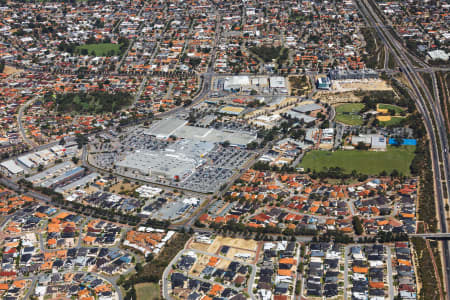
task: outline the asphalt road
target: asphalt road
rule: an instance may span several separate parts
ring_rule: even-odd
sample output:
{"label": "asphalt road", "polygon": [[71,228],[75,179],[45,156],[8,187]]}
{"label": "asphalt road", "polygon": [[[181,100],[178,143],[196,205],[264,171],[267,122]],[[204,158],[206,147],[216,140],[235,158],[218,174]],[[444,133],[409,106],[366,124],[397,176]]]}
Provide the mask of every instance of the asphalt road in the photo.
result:
{"label": "asphalt road", "polygon": [[33,276],[32,282],[28,290],[23,299],[25,300],[29,299],[32,294],[34,291],[37,281],[39,277],[40,276],[37,275]]}
{"label": "asphalt road", "polygon": [[344,249],[344,300],[347,300],[348,298],[348,291],[347,293],[348,287],[348,265],[349,251],[349,247],[351,246],[345,246]]}
{"label": "asphalt road", "polygon": [[24,104],[20,106],[17,117],[17,122],[19,127],[19,131],[23,140],[29,145],[33,147],[36,147],[37,145],[35,142],[27,138],[25,130],[23,126],[22,120],[25,109],[36,101],[39,97],[37,96],[29,100]]}
{"label": "asphalt road", "polygon": [[389,299],[394,300],[394,287],[393,282],[392,263],[392,256],[391,249],[389,245],[386,246],[387,250],[387,270],[388,274],[387,275],[387,279],[389,287]]}

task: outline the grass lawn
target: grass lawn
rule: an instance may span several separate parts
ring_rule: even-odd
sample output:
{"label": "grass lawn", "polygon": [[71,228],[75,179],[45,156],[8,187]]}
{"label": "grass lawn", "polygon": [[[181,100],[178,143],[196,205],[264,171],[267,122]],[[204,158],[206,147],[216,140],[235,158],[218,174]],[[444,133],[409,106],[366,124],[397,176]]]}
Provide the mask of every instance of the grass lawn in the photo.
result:
{"label": "grass lawn", "polygon": [[393,118],[392,116],[390,121],[381,121],[380,124],[384,126],[390,126],[397,125],[405,118],[403,117],[398,117],[394,116]]}
{"label": "grass lawn", "polygon": [[148,300],[161,299],[160,296],[160,288],[158,284],[156,283],[140,283],[135,285],[136,292],[137,296],[137,300]]}
{"label": "grass lawn", "polygon": [[318,150],[307,153],[298,167],[309,168],[312,170],[320,171],[326,167],[339,167],[343,169],[348,173],[354,170],[367,175],[376,175],[385,170],[389,174],[395,169],[401,173],[408,176],[410,175],[410,169],[409,169],[411,162],[414,157],[415,146],[410,146],[394,147],[388,146],[387,151],[383,152],[365,151],[355,150],[349,151],[339,150],[341,151],[331,152]]}
{"label": "grass lawn", "polygon": [[350,125],[362,125],[363,123],[362,116],[358,114],[364,106],[364,104],[360,103],[349,103],[347,104],[342,104],[337,106],[336,109],[336,121]]}
{"label": "grass lawn", "polygon": [[398,114],[405,110],[404,109],[398,106],[389,104],[378,104],[378,108],[383,109],[394,110],[396,114]]}
{"label": "grass lawn", "polygon": [[100,43],[98,44],[87,44],[79,46],[76,49],[80,54],[83,49],[87,50],[89,55],[94,55],[93,52],[95,52],[95,56],[107,56],[111,55],[111,51],[115,52],[112,55],[120,55],[120,46],[119,44],[107,43]]}

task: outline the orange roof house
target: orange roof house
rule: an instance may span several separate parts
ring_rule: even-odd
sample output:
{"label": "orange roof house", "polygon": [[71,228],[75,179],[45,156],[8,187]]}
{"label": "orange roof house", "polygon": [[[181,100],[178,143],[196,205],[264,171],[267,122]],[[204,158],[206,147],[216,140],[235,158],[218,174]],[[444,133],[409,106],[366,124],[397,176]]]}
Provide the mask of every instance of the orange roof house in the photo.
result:
{"label": "orange roof house", "polygon": [[91,244],[95,241],[96,237],[92,236],[87,236],[82,240],[87,244]]}
{"label": "orange roof house", "polygon": [[19,289],[24,287],[26,285],[26,281],[24,280],[17,280],[13,282],[13,286],[19,288]]}
{"label": "orange roof house", "polygon": [[286,264],[295,265],[297,264],[295,259],[293,258],[289,258],[285,257],[287,258],[283,258],[279,260],[279,263],[282,264]]}
{"label": "orange roof house", "polygon": [[407,260],[399,259],[398,262],[400,265],[411,266],[411,262]]}
{"label": "orange roof house", "polygon": [[278,270],[278,275],[283,276],[291,276],[292,274],[291,270],[281,269]]}
{"label": "orange roof house", "polygon": [[209,293],[209,294],[214,296],[216,295],[224,289],[223,286],[219,285],[220,284],[215,284],[211,289]]}
{"label": "orange roof house", "polygon": [[369,282],[369,286],[372,288],[377,289],[383,289],[384,287],[384,283],[382,282]]}
{"label": "orange roof house", "polygon": [[218,263],[219,259],[220,258],[215,257],[211,257],[209,260],[208,265],[210,266],[214,266]]}
{"label": "orange roof house", "polygon": [[354,266],[353,268],[353,272],[356,273],[364,273],[364,274],[368,273],[368,268],[366,267],[362,267]]}
{"label": "orange roof house", "polygon": [[55,246],[57,242],[56,239],[52,238],[53,239],[49,239],[47,242],[48,246]]}

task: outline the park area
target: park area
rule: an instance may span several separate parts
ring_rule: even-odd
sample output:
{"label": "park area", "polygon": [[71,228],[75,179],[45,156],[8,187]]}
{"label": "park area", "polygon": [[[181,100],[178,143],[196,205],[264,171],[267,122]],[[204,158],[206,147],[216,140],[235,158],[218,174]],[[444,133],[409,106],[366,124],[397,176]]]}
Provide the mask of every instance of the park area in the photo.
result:
{"label": "park area", "polygon": [[389,119],[391,120],[384,121],[380,121],[380,124],[384,126],[396,126],[401,124],[401,123],[405,118],[406,117],[394,116]]}
{"label": "park area", "polygon": [[336,110],[336,121],[339,122],[349,125],[361,125],[363,124],[363,120],[361,114],[360,116],[360,111],[364,108],[364,104],[360,103],[349,103],[345,104],[337,105]]}
{"label": "park area", "polygon": [[410,170],[410,165],[415,155],[415,146],[404,146],[398,147],[392,146],[388,146],[387,151],[381,152],[358,150],[353,150],[349,151],[341,150],[335,152],[321,151],[323,150],[312,151],[306,154],[299,166],[305,169],[310,169],[317,172],[322,171],[326,168],[338,167],[349,173],[355,170],[359,173],[370,175],[377,175],[384,171],[388,174],[395,170],[402,174],[407,176],[411,175]]}
{"label": "park area", "polygon": [[83,55],[101,56],[113,56],[120,55],[120,46],[119,44],[107,43],[100,43],[96,44],[87,44],[79,46],[76,48],[79,53]]}
{"label": "park area", "polygon": [[378,104],[377,107],[379,109],[384,109],[389,111],[393,111],[395,113],[393,114],[398,114],[402,113],[405,109],[402,108],[396,105],[388,104]]}
{"label": "park area", "polygon": [[151,300],[155,300],[162,299],[160,296],[160,288],[158,284],[156,283],[140,283],[135,285],[137,298],[138,300],[142,300],[147,299]]}

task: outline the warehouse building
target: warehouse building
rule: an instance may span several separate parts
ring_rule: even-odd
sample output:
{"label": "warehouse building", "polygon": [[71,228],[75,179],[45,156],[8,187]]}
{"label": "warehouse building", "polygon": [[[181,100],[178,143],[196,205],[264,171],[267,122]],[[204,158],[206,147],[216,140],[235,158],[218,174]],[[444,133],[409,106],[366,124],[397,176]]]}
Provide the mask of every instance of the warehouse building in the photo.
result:
{"label": "warehouse building", "polygon": [[223,84],[223,90],[226,91],[237,92],[241,90],[241,88],[250,86],[250,80],[249,76],[231,76],[233,77],[226,78]]}
{"label": "warehouse building", "polygon": [[0,167],[2,171],[5,175],[16,176],[24,174],[24,169],[17,164],[14,160],[8,160],[6,161],[1,163],[0,166]]}
{"label": "warehouse building", "polygon": [[309,113],[319,111],[320,111],[324,108],[320,105],[315,103],[310,103],[302,104],[291,109],[294,111],[301,113]]}
{"label": "warehouse building", "polygon": [[270,88],[275,89],[285,89],[286,87],[286,82],[285,78],[280,76],[275,76],[277,77],[270,77],[269,80]]}
{"label": "warehouse building", "polygon": [[40,183],[45,181],[53,177],[57,176],[66,172],[71,169],[75,166],[72,162],[68,161],[61,163],[54,166],[30,177],[27,180],[35,185],[39,185]]}
{"label": "warehouse building", "polygon": [[74,189],[76,189],[92,182],[96,180],[96,179],[101,175],[95,172],[80,178],[79,179],[64,186],[59,187],[55,189],[56,192],[61,193],[65,193]]}
{"label": "warehouse building", "polygon": [[45,181],[40,184],[41,187],[52,188],[65,185],[71,181],[84,175],[85,171],[86,170],[82,167],[78,167],[71,169],[64,173],[54,178]]}
{"label": "warehouse building", "polygon": [[30,169],[31,169],[37,166],[36,165],[33,161],[30,160],[30,154],[29,154],[18,157],[17,161],[26,167]]}

